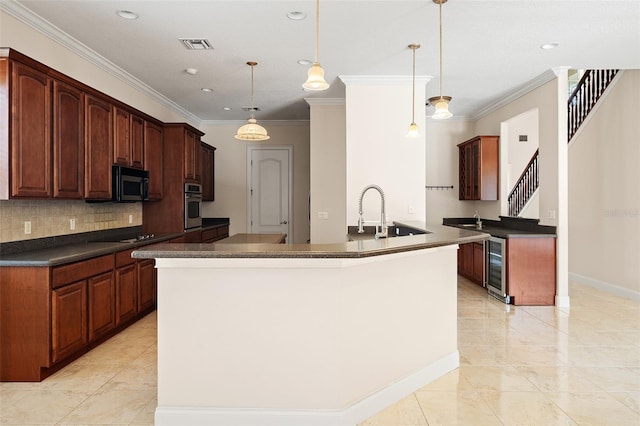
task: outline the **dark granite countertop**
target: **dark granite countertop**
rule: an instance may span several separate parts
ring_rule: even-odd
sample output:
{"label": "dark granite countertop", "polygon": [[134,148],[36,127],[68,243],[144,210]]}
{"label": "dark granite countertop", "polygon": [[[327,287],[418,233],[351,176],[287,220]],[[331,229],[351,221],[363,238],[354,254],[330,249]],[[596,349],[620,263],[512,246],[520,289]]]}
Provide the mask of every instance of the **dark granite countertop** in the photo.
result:
{"label": "dark granite countertop", "polygon": [[[136,236],[142,235],[142,226],[135,226],[108,230],[74,234],[8,243],[0,244],[0,266],[27,266],[50,267],[66,264],[121,251],[163,242],[182,236],[185,233],[155,233],[152,238],[141,240],[136,240]],[[229,218],[203,218],[203,224],[202,229],[210,229],[229,225]]]}
{"label": "dark granite countertop", "polygon": [[490,238],[488,234],[469,230],[439,225],[425,225],[412,222],[415,228],[425,230],[426,234],[377,239],[368,239],[349,242],[329,244],[219,244],[215,243],[207,244],[160,244],[141,248],[133,252],[133,257],[138,258],[361,258],[423,249],[484,240]]}
{"label": "dark granite countertop", "polygon": [[475,228],[476,219],[472,217],[470,218],[443,218],[443,225],[454,227],[461,229],[469,229],[487,233],[494,237],[503,238],[551,238],[556,237],[556,227],[551,226],[539,225],[539,220],[535,219],[519,218],[500,216],[500,220],[481,219],[482,225],[481,229]]}
{"label": "dark granite countertop", "polygon": [[113,241],[91,241],[34,250],[0,256],[0,267],[5,266],[23,266],[52,267],[88,259],[95,257],[166,241],[181,236],[182,233],[173,234],[157,235],[152,238],[146,240],[125,242]]}

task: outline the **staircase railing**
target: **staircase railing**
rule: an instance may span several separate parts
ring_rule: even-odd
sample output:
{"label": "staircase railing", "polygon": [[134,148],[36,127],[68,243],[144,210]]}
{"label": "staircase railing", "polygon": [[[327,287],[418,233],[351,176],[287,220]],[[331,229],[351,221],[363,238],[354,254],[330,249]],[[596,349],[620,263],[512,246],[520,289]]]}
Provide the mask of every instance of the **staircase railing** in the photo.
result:
{"label": "staircase railing", "polygon": [[568,141],[570,141],[605,90],[619,71],[615,69],[607,69],[605,70],[587,70],[570,96],[568,100]]}
{"label": "staircase railing", "polygon": [[538,187],[539,183],[538,174],[539,169],[538,165],[539,151],[538,149],[534,154],[513,188],[508,197],[509,216],[517,216],[527,203]]}
{"label": "staircase railing", "polygon": [[[609,69],[607,70],[587,70],[568,99],[568,142],[570,141],[611,82],[620,70]],[[539,184],[538,173],[538,150],[537,150],[521,175],[508,197],[509,216],[518,216],[537,189]]]}

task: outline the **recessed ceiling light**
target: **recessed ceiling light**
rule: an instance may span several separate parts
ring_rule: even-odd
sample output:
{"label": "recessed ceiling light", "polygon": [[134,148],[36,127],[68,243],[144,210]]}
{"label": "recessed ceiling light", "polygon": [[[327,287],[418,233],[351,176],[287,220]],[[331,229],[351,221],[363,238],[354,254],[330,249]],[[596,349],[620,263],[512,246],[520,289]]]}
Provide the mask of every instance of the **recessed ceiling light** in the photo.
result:
{"label": "recessed ceiling light", "polygon": [[313,62],[313,61],[306,59],[301,59],[297,61],[298,64],[307,66],[312,64]]}
{"label": "recessed ceiling light", "polygon": [[197,69],[193,68],[186,68],[185,71],[187,74],[192,75],[196,75],[198,71]]}
{"label": "recessed ceiling light", "polygon": [[213,89],[211,88],[201,88],[201,91],[206,92],[213,92]]}
{"label": "recessed ceiling light", "polygon": [[119,10],[116,12],[118,16],[125,19],[132,20],[138,19],[139,16],[135,13],[127,10]]}
{"label": "recessed ceiling light", "polygon": [[546,43],[540,46],[541,49],[547,50],[557,48],[559,45],[560,44],[556,42],[552,42],[550,43]]}
{"label": "recessed ceiling light", "polygon": [[230,107],[223,107],[223,110],[226,111],[230,111],[233,109]]}
{"label": "recessed ceiling light", "polygon": [[294,11],[290,12],[289,12],[286,14],[287,18],[291,19],[292,20],[302,20],[306,18],[307,16],[304,12]]}

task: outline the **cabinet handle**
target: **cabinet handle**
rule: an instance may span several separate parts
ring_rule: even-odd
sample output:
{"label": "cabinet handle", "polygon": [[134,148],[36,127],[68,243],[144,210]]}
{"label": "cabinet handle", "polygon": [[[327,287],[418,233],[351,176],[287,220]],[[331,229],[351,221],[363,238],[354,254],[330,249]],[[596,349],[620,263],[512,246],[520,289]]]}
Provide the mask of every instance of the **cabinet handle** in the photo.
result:
{"label": "cabinet handle", "polygon": [[284,220],[279,223],[281,224],[288,224],[288,221],[286,220]]}

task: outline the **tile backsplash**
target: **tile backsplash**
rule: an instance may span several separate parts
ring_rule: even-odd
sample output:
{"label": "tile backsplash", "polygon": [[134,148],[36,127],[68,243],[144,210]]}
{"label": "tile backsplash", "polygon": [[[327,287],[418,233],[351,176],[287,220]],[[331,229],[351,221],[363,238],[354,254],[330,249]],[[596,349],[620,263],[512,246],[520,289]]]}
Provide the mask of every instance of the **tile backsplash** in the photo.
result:
{"label": "tile backsplash", "polygon": [[[0,243],[33,239],[78,233],[142,225],[142,203],[88,203],[78,200],[1,200],[0,205]],[[25,234],[25,222],[30,222],[31,234]],[[75,219],[75,229],[71,230],[70,220]]]}

